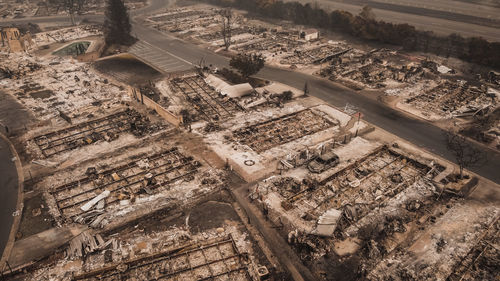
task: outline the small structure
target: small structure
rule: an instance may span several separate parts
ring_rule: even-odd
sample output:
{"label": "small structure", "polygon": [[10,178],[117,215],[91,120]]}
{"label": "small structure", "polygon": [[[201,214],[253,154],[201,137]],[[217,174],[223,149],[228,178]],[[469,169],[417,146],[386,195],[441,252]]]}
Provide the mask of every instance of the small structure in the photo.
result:
{"label": "small structure", "polygon": [[488,74],[488,80],[490,83],[499,84],[500,86],[500,73],[495,71],[490,71]]}
{"label": "small structure", "polygon": [[244,84],[230,85],[226,87],[221,90],[221,94],[228,96],[232,98],[237,98],[248,95],[254,92],[254,90],[252,86],[248,83],[242,83]]}
{"label": "small structure", "polygon": [[217,77],[211,74],[210,73],[204,81],[208,83],[213,87],[214,87],[216,91],[220,92],[222,95],[227,96],[232,98],[236,98],[251,94],[255,91],[252,86],[248,83],[239,84],[235,85],[232,85]]}
{"label": "small structure", "polygon": [[326,211],[319,217],[315,231],[314,229],[312,233],[319,236],[326,236],[331,237],[333,234],[337,226],[338,222],[342,215],[342,212],[336,209],[330,209]]}
{"label": "small structure", "polygon": [[6,42],[11,52],[21,52],[26,50],[26,43],[27,41],[30,45],[32,41],[31,36],[29,33],[25,35],[21,35],[20,31],[16,28],[11,27],[7,28],[2,28],[2,29],[0,33],[1,35],[2,47],[4,47]]}
{"label": "small structure", "polygon": [[314,40],[319,38],[319,31],[316,29],[305,29],[307,30],[302,30],[300,33],[300,38],[304,39],[307,41],[309,41]]}

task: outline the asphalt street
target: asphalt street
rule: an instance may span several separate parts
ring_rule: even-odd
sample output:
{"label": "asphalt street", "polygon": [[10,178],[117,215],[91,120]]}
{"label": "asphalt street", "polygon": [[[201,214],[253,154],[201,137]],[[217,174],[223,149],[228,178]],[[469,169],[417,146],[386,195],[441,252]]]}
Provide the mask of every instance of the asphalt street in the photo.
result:
{"label": "asphalt street", "polygon": [[0,220],[1,224],[0,231],[0,257],[4,250],[9,237],[14,218],[12,213],[16,210],[16,206],[18,195],[18,179],[16,166],[12,159],[14,157],[9,145],[4,138],[0,137],[0,190],[1,194],[0,199]]}
{"label": "asphalt street", "polygon": [[[376,19],[394,23],[406,23],[416,27],[416,29],[430,31],[440,35],[448,35],[454,33],[467,37],[482,37],[487,40],[494,41],[500,41],[500,9],[496,8],[467,3],[457,3],[456,1],[444,0],[435,0],[433,5],[427,1],[426,3],[418,3],[421,1],[412,1],[413,3],[403,0],[384,1],[362,0],[283,0],[286,2],[291,2],[310,3],[316,5],[328,11],[335,10],[343,10],[357,15],[361,10],[363,6],[367,5],[371,7]],[[473,12],[465,12],[468,10]]]}
{"label": "asphalt street", "polygon": [[[374,99],[326,80],[297,72],[269,67],[265,67],[257,76],[270,80],[277,81],[301,89],[307,80],[311,94],[337,107],[344,107],[347,103],[363,113],[365,120],[402,138],[420,147],[454,162],[453,157],[446,148],[443,131],[439,128],[428,122],[409,116],[391,108]],[[142,42],[136,49],[140,56],[143,52],[146,60],[154,60],[163,62],[159,67],[167,68],[171,65],[175,66],[175,71],[190,67],[189,63],[195,63],[204,57],[206,64],[211,64],[217,67],[228,67],[228,58],[216,54],[192,44],[184,42],[174,37],[143,26],[137,23],[133,23],[133,32]],[[0,232],[0,249],[2,253],[10,231],[10,226],[13,220],[12,213],[15,209],[18,183],[16,167],[12,161],[12,153],[4,140],[0,140],[0,187],[3,191],[0,201],[3,207],[0,213],[0,221],[2,225]],[[384,16],[378,11],[386,11],[396,21],[404,21],[423,29],[444,33],[459,32],[466,36],[479,35],[489,39],[500,40],[500,29],[438,18],[431,18],[420,15],[399,13],[383,10],[375,10],[377,16]],[[488,163],[479,167],[470,168],[476,173],[495,182],[500,184],[500,153],[475,144],[488,154]],[[9,21],[0,21],[0,26],[4,26],[14,23],[69,23],[69,17],[45,17],[33,19],[20,19]],[[150,7],[130,13],[134,15],[156,12],[171,1],[153,0]],[[94,21],[103,21],[103,15],[86,15],[79,18],[80,21],[84,18]],[[155,65],[155,61],[148,62]]]}
{"label": "asphalt street", "polygon": [[163,70],[166,72],[171,72],[180,71],[191,68],[191,64],[161,49],[151,45],[144,41],[138,41],[137,43],[130,47],[129,52],[130,53],[148,62],[154,62],[154,66]]}
{"label": "asphalt street", "polygon": [[[263,78],[280,82],[302,89],[307,80],[312,94],[337,107],[343,107],[347,104],[354,106],[364,115],[365,120],[402,138],[420,147],[454,162],[454,158],[446,148],[443,131],[429,122],[409,116],[391,108],[371,98],[360,94],[354,91],[337,85],[326,80],[297,72],[269,67],[265,67],[258,75]],[[211,64],[217,67],[228,67],[228,58],[219,55],[195,45],[180,40],[171,35],[167,35],[156,30],[134,23],[132,32],[140,39],[157,50],[159,56],[176,57],[185,64],[189,62],[196,64],[202,57],[207,64]],[[471,144],[482,149],[488,156],[488,162],[482,166],[469,168],[474,172],[497,183],[500,183],[500,175],[497,171],[500,166],[500,154],[494,150],[485,148],[476,144]],[[165,3],[160,0],[155,0],[150,7],[145,9],[140,13],[148,13],[160,9]],[[45,22],[63,20],[68,22],[68,18],[41,18],[36,21]],[[84,16],[96,20],[102,20],[102,16],[90,16]]]}
{"label": "asphalt street", "polygon": [[[13,156],[8,144],[4,138],[0,137],[0,188],[1,192],[0,201],[0,222],[2,226],[0,229],[0,258],[4,250],[6,243],[9,237],[10,231],[13,221],[12,213],[16,210],[16,205],[18,198],[18,185],[17,170],[15,164],[12,160]],[[20,104],[14,97],[4,92],[0,91],[0,133],[6,133],[4,126],[8,126],[9,133],[14,133],[23,129],[31,120],[32,116],[25,107]],[[0,264],[0,269],[4,266]]]}
{"label": "asphalt street", "polygon": [[[453,162],[456,162],[446,147],[444,134],[443,130],[426,121],[412,117],[393,109],[374,99],[358,93],[352,90],[338,85],[324,79],[288,70],[269,67],[267,66],[256,75],[262,78],[276,81],[293,86],[299,89],[303,89],[306,80],[311,94],[337,107],[343,108],[347,104],[358,109],[364,116],[365,120],[414,144]],[[157,48],[195,64],[203,58],[207,64],[211,64],[218,67],[228,67],[229,59],[189,43],[184,42],[170,35],[166,35],[156,30],[135,24],[133,28],[141,40],[145,41]],[[497,170],[500,165],[500,153],[475,144],[471,144],[485,151],[488,156],[488,162],[482,166],[469,168],[474,172],[497,183],[500,183],[500,175]]]}

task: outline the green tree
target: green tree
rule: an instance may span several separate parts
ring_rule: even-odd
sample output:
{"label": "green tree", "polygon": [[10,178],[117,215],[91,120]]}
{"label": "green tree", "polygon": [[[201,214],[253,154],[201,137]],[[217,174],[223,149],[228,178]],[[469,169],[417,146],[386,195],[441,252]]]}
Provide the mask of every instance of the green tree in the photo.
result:
{"label": "green tree", "polygon": [[259,72],[264,66],[265,58],[260,54],[239,54],[230,60],[230,66],[238,71],[242,76],[246,78]]}
{"label": "green tree", "polygon": [[127,9],[124,4],[123,0],[108,0],[106,9],[105,13],[104,30],[105,42],[109,45],[113,44],[130,45],[134,42],[134,38],[130,34],[131,30],[131,26]]}

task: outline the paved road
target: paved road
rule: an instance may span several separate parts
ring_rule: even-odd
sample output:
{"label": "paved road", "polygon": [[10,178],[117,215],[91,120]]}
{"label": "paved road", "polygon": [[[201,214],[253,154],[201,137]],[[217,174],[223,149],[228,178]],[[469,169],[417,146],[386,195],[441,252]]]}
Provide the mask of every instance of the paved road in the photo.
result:
{"label": "paved road", "polygon": [[155,66],[167,72],[172,72],[179,71],[191,68],[191,64],[188,62],[167,52],[144,41],[139,41],[129,49],[129,52],[142,59],[148,62],[150,62]]}
{"label": "paved road", "polygon": [[[1,194],[0,199],[0,221],[1,225],[0,230],[0,257],[1,257],[7,243],[14,218],[12,215],[15,210],[18,196],[18,181],[16,165],[12,160],[13,154],[8,143],[4,138],[0,136],[0,190]],[[0,271],[2,265],[0,265]]]}
{"label": "paved road", "polygon": [[[357,15],[365,4],[373,7],[373,11],[377,19],[395,23],[407,23],[414,26],[420,30],[432,31],[440,35],[448,35],[453,33],[457,33],[467,37],[477,37],[479,36],[491,41],[500,41],[500,28],[498,28],[500,21],[496,12],[500,10],[495,8],[488,8],[491,14],[485,11],[482,17],[477,15],[463,14],[463,9],[459,10],[453,10],[453,3],[449,3],[450,10],[446,11],[439,10],[439,8],[431,8],[431,6],[419,7],[415,5],[409,6],[407,2],[403,3],[396,1],[387,2],[366,0],[351,0],[347,1],[337,0],[283,0],[287,2],[316,3],[326,10],[344,10]],[[444,0],[436,0],[436,2],[443,4]],[[474,10],[478,13],[478,7]]]}
{"label": "paved road", "polygon": [[[362,7],[367,4],[374,7],[373,11],[378,19],[396,23],[407,23],[414,26],[418,29],[432,31],[438,34],[445,35],[453,33],[458,33],[466,37],[475,36],[479,36],[492,41],[500,41],[500,7],[494,7],[450,0],[425,0],[421,1],[403,0],[283,0],[286,1],[297,1],[303,3],[315,3],[328,10],[339,9],[348,11],[354,14],[359,13]],[[15,23],[21,24],[30,22],[37,23],[43,23],[58,22],[70,24],[69,17],[56,16],[54,17],[45,17],[0,20],[0,26]],[[175,1],[171,0],[152,0],[150,6],[131,12],[132,16],[156,12]],[[85,18],[94,21],[102,21],[103,15],[83,15],[76,18],[77,22]]]}
{"label": "paved road", "polygon": [[[265,67],[257,76],[270,80],[276,81],[302,89],[307,80],[311,94],[337,107],[343,107],[347,104],[353,105],[363,113],[365,120],[437,155],[454,162],[453,157],[446,148],[443,130],[428,122],[408,116],[383,104],[372,98],[360,94],[350,89],[339,86],[324,79],[283,69]],[[228,59],[192,44],[186,43],[172,36],[163,34],[158,31],[136,24],[133,28],[141,40],[145,41],[163,51],[194,63],[204,58],[207,64],[212,64],[219,67],[228,67]],[[500,184],[500,174],[497,169],[500,165],[500,154],[492,150],[488,150],[489,159],[487,165],[470,169],[475,172],[495,182]]]}
{"label": "paved road", "polygon": [[[16,210],[16,205],[18,198],[18,182],[16,166],[11,160],[13,156],[8,144],[3,137],[0,136],[0,188],[1,192],[0,201],[0,225],[0,257],[1,257],[9,237],[11,227],[13,223],[12,213]],[[0,91],[0,133],[6,133],[3,126],[7,125],[10,133],[15,133],[16,131],[23,130],[25,125],[30,122],[32,115],[13,97],[4,92]],[[4,266],[0,264],[0,270]]]}
{"label": "paved road", "polygon": [[[265,67],[258,75],[266,79],[278,81],[301,89],[307,80],[312,94],[337,107],[343,107],[348,103],[357,107],[364,115],[366,120],[414,144],[454,162],[453,157],[446,148],[442,130],[428,122],[409,117],[377,101],[348,89],[338,86],[323,79],[287,70]],[[192,44],[184,42],[170,35],[166,35],[156,30],[134,23],[132,32],[158,52],[158,56],[175,57],[179,59],[179,63],[188,68],[186,62],[196,63],[203,57],[207,64],[212,64],[218,67],[228,66],[228,59]],[[497,171],[500,166],[500,153],[487,149],[489,160],[487,164],[480,167],[470,168],[474,172],[495,182],[500,184],[500,175]],[[155,9],[159,9],[158,3],[154,1]],[[39,20],[46,22],[52,19],[44,18]],[[149,63],[155,64],[154,60]],[[175,70],[183,69],[180,67]]]}

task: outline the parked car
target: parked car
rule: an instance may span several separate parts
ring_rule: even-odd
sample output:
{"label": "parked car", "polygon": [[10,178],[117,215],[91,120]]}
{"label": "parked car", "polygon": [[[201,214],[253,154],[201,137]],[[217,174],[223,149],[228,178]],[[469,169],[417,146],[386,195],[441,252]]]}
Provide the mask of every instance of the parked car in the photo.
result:
{"label": "parked car", "polygon": [[333,152],[328,152],[319,156],[309,163],[308,166],[309,171],[313,173],[321,173],[326,170],[330,168],[334,167],[339,164],[339,157]]}

